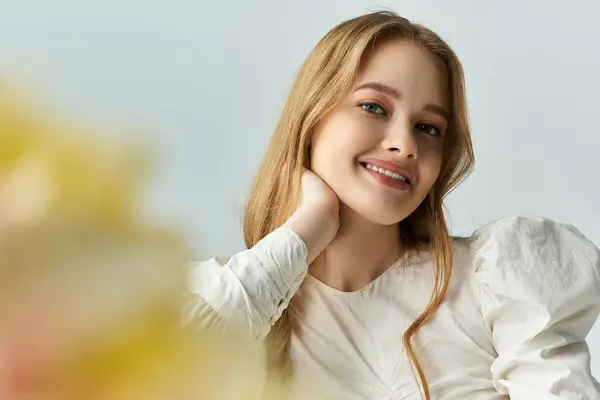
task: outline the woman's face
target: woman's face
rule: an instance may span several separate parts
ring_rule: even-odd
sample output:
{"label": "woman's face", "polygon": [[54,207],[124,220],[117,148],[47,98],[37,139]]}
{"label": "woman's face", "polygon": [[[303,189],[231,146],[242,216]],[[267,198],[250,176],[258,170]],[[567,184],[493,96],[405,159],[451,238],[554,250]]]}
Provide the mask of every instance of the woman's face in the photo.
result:
{"label": "woman's face", "polygon": [[316,127],[311,149],[311,169],[331,187],[343,204],[375,223],[389,225],[397,223],[412,213],[424,200],[438,177],[442,162],[443,138],[448,125],[449,103],[449,89],[441,60],[409,41],[397,40],[381,44],[366,61],[357,83],[341,103],[327,115]]}

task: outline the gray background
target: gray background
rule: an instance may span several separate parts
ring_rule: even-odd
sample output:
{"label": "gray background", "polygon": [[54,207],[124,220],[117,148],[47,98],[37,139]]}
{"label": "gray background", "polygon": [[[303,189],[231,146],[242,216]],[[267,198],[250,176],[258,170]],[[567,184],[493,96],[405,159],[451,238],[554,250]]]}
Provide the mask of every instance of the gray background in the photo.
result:
{"label": "gray background", "polygon": [[[600,245],[600,48],[599,1],[550,2],[545,0],[488,2],[472,0],[359,1],[355,0],[249,1],[134,0],[72,1],[0,0],[0,71],[33,86],[59,109],[89,121],[131,127],[130,131],[152,140],[160,150],[161,161],[157,166],[144,201],[149,215],[168,221],[183,232],[196,258],[232,253],[243,248],[240,225],[244,200],[253,174],[267,144],[292,79],[307,53],[333,25],[361,13],[386,7],[435,30],[452,45],[464,63],[477,162],[476,172],[448,200],[453,233],[467,235],[480,225],[499,217],[517,214],[541,215],[573,223],[594,242]],[[596,326],[590,337],[595,375],[600,377],[600,326]]]}

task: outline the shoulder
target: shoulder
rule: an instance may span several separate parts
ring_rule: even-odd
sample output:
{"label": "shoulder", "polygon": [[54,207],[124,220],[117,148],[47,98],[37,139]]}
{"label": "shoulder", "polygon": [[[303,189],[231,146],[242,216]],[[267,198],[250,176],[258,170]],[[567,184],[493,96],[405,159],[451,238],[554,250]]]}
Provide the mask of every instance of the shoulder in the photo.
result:
{"label": "shoulder", "polygon": [[[550,219],[519,216],[497,220],[478,229],[469,240],[470,252],[479,299],[480,312],[497,355],[491,368],[495,386],[505,394],[523,393],[524,398],[538,397],[545,393],[554,398],[577,393],[589,399],[596,395],[595,382],[589,373],[589,353],[585,339],[600,313],[600,250],[572,225],[558,222]],[[549,389],[557,396],[549,395]]]}
{"label": "shoulder", "polygon": [[492,253],[495,258],[514,258],[530,256],[561,258],[567,257],[581,251],[590,256],[597,254],[598,250],[594,244],[589,240],[573,225],[546,218],[525,216],[514,216],[496,220],[487,224],[476,230],[468,240],[470,252],[475,257],[483,257]]}
{"label": "shoulder", "polygon": [[[482,245],[487,242],[495,242],[499,245],[509,245],[516,242],[522,245],[524,240],[530,240],[537,242],[533,244],[543,244],[538,241],[546,240],[551,237],[565,241],[573,241],[577,243],[586,243],[591,244],[577,228],[570,224],[556,221],[548,218],[525,216],[514,216],[498,219],[486,224],[476,230],[469,240],[471,247],[477,248],[477,245]],[[559,246],[562,242],[554,243]]]}
{"label": "shoulder", "polygon": [[557,292],[566,295],[584,292],[600,294],[600,250],[571,224],[563,223],[546,218],[515,216],[494,221],[478,229],[468,240],[469,251],[472,265],[482,284],[497,293],[517,293],[530,295],[542,300],[555,296]]}

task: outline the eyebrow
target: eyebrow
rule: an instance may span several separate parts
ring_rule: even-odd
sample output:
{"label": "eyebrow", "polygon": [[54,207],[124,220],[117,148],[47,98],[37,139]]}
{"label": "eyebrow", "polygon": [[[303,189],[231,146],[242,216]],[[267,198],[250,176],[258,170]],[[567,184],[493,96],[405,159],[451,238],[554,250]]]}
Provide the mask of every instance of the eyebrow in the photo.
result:
{"label": "eyebrow", "polygon": [[[365,89],[371,89],[388,95],[398,100],[401,98],[401,93],[394,88],[384,84],[376,82],[368,82],[361,85],[354,90],[356,92]],[[448,120],[450,119],[450,114],[446,108],[442,106],[435,104],[427,104],[423,109],[426,111],[439,115]]]}

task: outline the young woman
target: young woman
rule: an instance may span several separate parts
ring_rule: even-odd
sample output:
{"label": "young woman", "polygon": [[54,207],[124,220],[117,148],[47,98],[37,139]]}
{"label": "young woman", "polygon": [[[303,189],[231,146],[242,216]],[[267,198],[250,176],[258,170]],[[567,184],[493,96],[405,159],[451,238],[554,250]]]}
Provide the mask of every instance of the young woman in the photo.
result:
{"label": "young woman", "polygon": [[266,342],[271,373],[281,373],[295,384],[313,384],[326,390],[323,399],[354,399],[600,399],[599,385],[590,373],[590,355],[584,340],[600,312],[600,251],[571,226],[543,219],[517,217],[500,220],[481,228],[471,238],[451,238],[443,211],[443,198],[470,172],[474,160],[467,117],[463,72],[459,60],[447,44],[434,33],[391,12],[375,12],[345,22],[331,30],[308,56],[295,82],[247,203],[244,231],[248,249],[227,260],[214,258],[191,268],[194,297],[187,318],[204,326],[237,327]]}

